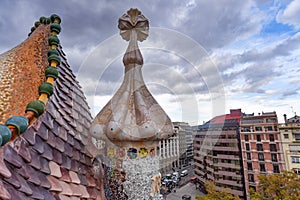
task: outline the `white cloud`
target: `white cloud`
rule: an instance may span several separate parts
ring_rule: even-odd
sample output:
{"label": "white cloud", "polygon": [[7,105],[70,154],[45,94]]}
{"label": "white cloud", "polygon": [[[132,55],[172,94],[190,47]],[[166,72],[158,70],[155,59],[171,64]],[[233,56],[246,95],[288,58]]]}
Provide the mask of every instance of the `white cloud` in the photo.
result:
{"label": "white cloud", "polygon": [[[59,36],[68,61],[82,86],[94,114],[98,113],[104,105],[118,88],[122,81],[124,69],[122,62],[122,57],[128,43],[123,41],[118,34],[117,19],[131,7],[138,7],[150,22],[150,32],[147,40],[139,44],[144,58],[143,72],[145,81],[153,94],[172,119],[178,121],[185,120],[195,123],[208,120],[217,114],[222,114],[232,108],[241,108],[247,112],[274,111],[283,112],[293,105],[295,110],[300,109],[294,99],[299,99],[299,87],[300,37],[296,30],[281,30],[264,36],[264,28],[273,25],[268,24],[277,19],[280,23],[288,24],[300,28],[300,2],[295,0],[290,2],[277,16],[278,11],[284,2],[251,0],[240,1],[228,0],[196,1],[192,0],[185,2],[179,0],[165,1],[153,0],[150,5],[147,1],[104,1],[73,2],[55,0],[42,2],[37,0],[30,4],[14,0],[11,0],[8,5],[5,0],[0,9],[0,50],[8,50],[25,39],[33,23],[41,16],[49,16],[55,11],[62,19],[62,31]],[[65,12],[70,9],[74,12]]]}
{"label": "white cloud", "polygon": [[277,16],[277,21],[282,23],[291,25],[299,29],[300,27],[300,20],[299,22],[300,16],[300,1],[298,0],[292,0],[289,5],[288,4],[284,11],[283,9]]}

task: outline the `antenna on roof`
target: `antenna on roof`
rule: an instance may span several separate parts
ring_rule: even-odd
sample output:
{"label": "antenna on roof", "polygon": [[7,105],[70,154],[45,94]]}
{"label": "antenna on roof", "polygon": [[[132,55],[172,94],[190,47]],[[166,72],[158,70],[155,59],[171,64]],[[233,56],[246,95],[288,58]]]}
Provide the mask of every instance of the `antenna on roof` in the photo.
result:
{"label": "antenna on roof", "polygon": [[296,117],[296,112],[294,112],[293,106],[291,106],[292,112],[293,113],[295,114]]}

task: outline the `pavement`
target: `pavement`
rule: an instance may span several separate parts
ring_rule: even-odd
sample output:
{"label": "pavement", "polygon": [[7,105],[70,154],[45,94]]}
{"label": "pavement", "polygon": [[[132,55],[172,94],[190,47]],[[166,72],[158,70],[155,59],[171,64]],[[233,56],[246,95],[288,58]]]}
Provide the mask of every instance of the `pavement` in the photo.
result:
{"label": "pavement", "polygon": [[189,183],[187,183],[187,184],[179,188],[176,188],[176,192],[173,192],[168,194],[166,200],[182,200],[182,196],[186,194],[189,195],[191,195],[191,200],[195,200],[195,196],[204,196],[204,195],[198,188],[197,190],[195,184]]}

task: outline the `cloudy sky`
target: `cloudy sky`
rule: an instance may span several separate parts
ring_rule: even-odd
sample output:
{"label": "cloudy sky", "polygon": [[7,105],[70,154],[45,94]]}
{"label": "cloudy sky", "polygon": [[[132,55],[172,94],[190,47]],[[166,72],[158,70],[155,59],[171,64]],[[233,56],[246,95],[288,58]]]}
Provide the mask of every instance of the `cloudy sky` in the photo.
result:
{"label": "cloudy sky", "polygon": [[176,0],[164,1],[154,0],[150,1],[130,0],[91,0],[87,1],[71,0],[57,0],[47,1],[33,0],[29,1],[21,0],[2,0],[0,4],[0,53],[7,51],[25,40],[33,24],[42,16],[49,16],[54,13],[58,14],[62,19],[62,31],[59,36],[61,44],[69,62],[78,78],[88,100],[93,116],[99,112],[122,83],[123,71],[122,56],[126,49],[128,43],[120,38],[117,26],[119,17],[132,7],[140,9],[150,22],[150,31],[147,40],[139,44],[144,58],[143,74],[146,85],[173,121],[186,121],[193,125],[207,121],[216,115],[228,113],[230,109],[241,108],[243,112],[257,114],[263,112],[276,111],[281,123],[285,112],[291,118],[295,112],[300,115],[299,93],[300,83],[299,79],[300,75],[300,0],[289,1],[285,0],[194,0],[186,1]]}

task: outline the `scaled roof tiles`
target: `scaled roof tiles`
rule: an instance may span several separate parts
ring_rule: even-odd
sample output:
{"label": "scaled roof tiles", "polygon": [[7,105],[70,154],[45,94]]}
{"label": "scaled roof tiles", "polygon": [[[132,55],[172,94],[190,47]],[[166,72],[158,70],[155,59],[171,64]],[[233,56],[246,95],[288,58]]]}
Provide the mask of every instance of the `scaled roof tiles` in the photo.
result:
{"label": "scaled roof tiles", "polygon": [[[103,184],[99,174],[92,166],[92,156],[83,142],[86,138],[88,129],[92,120],[86,100],[80,86],[67,61],[60,45],[57,50],[59,51],[61,58],[61,63],[58,67],[59,75],[54,84],[54,94],[50,97],[43,114],[19,137],[15,141],[0,148],[0,199],[24,200],[29,199],[61,200],[74,199],[105,199],[104,196]],[[9,51],[0,55],[0,75],[1,79],[0,87],[1,91],[0,100],[0,122],[2,123],[8,118],[13,115],[23,115],[25,110],[26,104],[38,97],[38,86],[45,80],[44,75],[45,68],[48,66],[47,55],[47,50],[49,49],[48,40],[50,33],[49,25],[40,24],[25,41],[16,47]]]}

